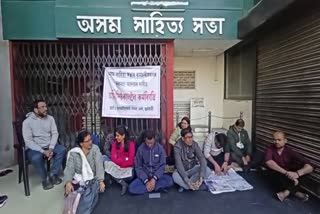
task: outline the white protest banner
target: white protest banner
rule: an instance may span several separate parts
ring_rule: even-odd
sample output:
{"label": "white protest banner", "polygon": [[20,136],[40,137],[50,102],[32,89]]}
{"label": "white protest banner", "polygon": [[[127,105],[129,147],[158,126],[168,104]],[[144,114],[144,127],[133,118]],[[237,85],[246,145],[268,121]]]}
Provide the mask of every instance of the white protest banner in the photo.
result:
{"label": "white protest banner", "polygon": [[130,118],[160,118],[160,75],[161,73],[160,66],[147,66],[145,67],[133,67],[115,68],[109,67],[105,68],[102,110],[102,116],[105,117]]}

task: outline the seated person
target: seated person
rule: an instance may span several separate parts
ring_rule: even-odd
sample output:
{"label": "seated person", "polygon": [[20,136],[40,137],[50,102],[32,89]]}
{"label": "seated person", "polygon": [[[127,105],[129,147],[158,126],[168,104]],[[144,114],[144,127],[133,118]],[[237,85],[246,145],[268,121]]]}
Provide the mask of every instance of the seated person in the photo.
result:
{"label": "seated person", "polygon": [[229,170],[228,166],[230,154],[230,148],[229,150],[228,140],[226,135],[222,133],[211,133],[206,137],[204,145],[204,155],[207,160],[207,165],[210,169],[214,170],[216,175],[221,175],[221,172],[225,173]]}
{"label": "seated person", "polygon": [[[72,192],[76,190],[81,186],[85,186],[89,181],[93,181],[93,185],[95,186],[98,191],[95,192],[95,197],[98,197],[98,192],[104,192],[105,188],[104,179],[104,173],[103,164],[101,160],[102,157],[100,151],[99,147],[92,143],[91,133],[87,131],[81,131],[77,137],[77,145],[79,146],[74,148],[69,151],[66,166],[64,173],[65,195],[68,195]],[[92,201],[96,202],[89,205],[89,204],[83,201],[81,201],[82,197],[81,196],[77,212],[78,213],[87,213],[83,211],[88,209],[87,205],[92,206],[90,209],[92,211],[98,199]]]}
{"label": "seated person", "polygon": [[309,161],[308,161],[302,156],[296,152],[292,150],[286,145],[287,139],[285,132],[278,131],[273,134],[274,144],[269,147],[266,152],[265,161],[266,164],[273,172],[272,176],[281,189],[277,194],[277,196],[280,201],[284,201],[290,194],[294,195],[302,200],[308,200],[308,195],[298,191],[300,184],[302,178],[307,174],[311,173],[314,170]]}
{"label": "seated person", "polygon": [[127,182],[131,181],[133,177],[133,172],[132,174],[134,164],[135,150],[135,143],[127,138],[130,136],[125,126],[120,126],[116,128],[114,135],[115,135],[115,140],[111,146],[111,161],[105,161],[105,171],[118,183],[122,186],[121,195],[122,197],[127,192],[128,184]]}
{"label": "seated person", "polygon": [[181,137],[181,130],[187,128],[189,128],[191,131],[190,120],[188,117],[183,117],[181,120],[181,121],[176,128],[172,134],[169,139],[169,143],[173,145],[175,145],[175,144]]}
{"label": "seated person", "polygon": [[133,194],[142,194],[155,191],[162,191],[167,192],[167,188],[173,185],[172,177],[164,174],[166,159],[166,155],[163,146],[155,142],[155,134],[152,130],[148,130],[144,132],[144,143],[138,149],[136,154],[135,163],[135,168],[137,177],[129,186],[129,192]]}
{"label": "seated person", "polygon": [[173,172],[173,178],[174,182],[180,186],[179,191],[180,193],[185,189],[197,190],[201,189],[202,191],[207,189],[203,182],[206,176],[207,172],[207,166],[206,160],[200,148],[197,143],[198,142],[193,141],[193,135],[191,129],[185,128],[187,129],[182,129],[181,134],[182,138],[175,144],[174,148],[175,164],[177,170]]}
{"label": "seated person", "polygon": [[243,120],[242,119],[238,119],[235,123],[235,124],[231,126],[227,133],[228,140],[230,147],[230,151],[231,161],[236,163],[246,171],[250,170],[250,166],[252,151],[252,145],[247,132],[244,128],[245,124]]}
{"label": "seated person", "polygon": [[[59,134],[58,135],[57,127],[55,121],[53,117],[47,114],[47,103],[43,100],[35,100],[33,107],[33,112],[28,113],[26,118],[23,122],[22,133],[23,131],[23,138],[25,142],[27,151],[26,150],[26,154],[31,163],[35,168],[39,175],[41,176],[43,189],[46,190],[53,188],[53,185],[59,185],[62,181],[59,176],[63,161],[65,157],[66,149],[65,147],[57,143]],[[45,167],[44,158],[51,160],[52,158],[52,165],[51,170],[49,176]]]}
{"label": "seated person", "polygon": [[[174,152],[172,152],[171,149],[172,146],[168,147],[166,140],[166,139],[163,133],[161,134],[157,134],[155,135],[155,139],[156,143],[158,143],[164,147],[165,151],[168,151],[166,159],[166,172],[173,172],[172,169],[173,167],[174,169],[174,162],[173,153],[172,155],[170,154]],[[143,130],[135,142],[136,146],[136,151],[140,145],[144,144],[145,140],[145,134],[146,130]]]}

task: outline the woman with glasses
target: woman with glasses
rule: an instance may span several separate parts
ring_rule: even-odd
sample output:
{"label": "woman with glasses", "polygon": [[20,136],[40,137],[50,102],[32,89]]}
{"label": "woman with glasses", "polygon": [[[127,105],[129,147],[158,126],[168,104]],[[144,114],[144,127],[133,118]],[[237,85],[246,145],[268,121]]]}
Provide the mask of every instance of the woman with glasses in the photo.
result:
{"label": "woman with glasses", "polygon": [[[77,213],[86,214],[92,212],[98,200],[98,192],[104,192],[105,188],[104,179],[104,171],[103,167],[102,158],[99,147],[92,143],[91,133],[85,130],[80,132],[77,137],[77,146],[69,151],[66,166],[64,173],[65,195],[67,196],[74,191],[78,190],[80,193],[82,189],[90,190],[90,196],[87,194],[82,195],[77,209]],[[89,204],[88,197],[91,199]]]}
{"label": "woman with glasses", "polygon": [[183,117],[181,120],[181,121],[178,125],[174,131],[171,135],[169,141],[170,144],[175,145],[177,141],[181,138],[181,130],[184,129],[189,128],[191,131],[190,120],[188,117]]}

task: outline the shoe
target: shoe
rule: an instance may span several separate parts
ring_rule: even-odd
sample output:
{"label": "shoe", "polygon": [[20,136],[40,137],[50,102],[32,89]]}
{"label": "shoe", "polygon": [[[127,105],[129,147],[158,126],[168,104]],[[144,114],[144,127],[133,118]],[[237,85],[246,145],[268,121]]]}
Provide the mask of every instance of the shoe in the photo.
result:
{"label": "shoe", "polygon": [[58,177],[60,176],[54,175],[50,177],[51,182],[53,183],[51,184],[58,185],[61,183],[62,183],[62,179],[60,178]]}
{"label": "shoe", "polygon": [[184,192],[185,189],[183,187],[179,187],[178,190],[179,194],[180,193]]}
{"label": "shoe", "polygon": [[128,188],[128,184],[124,181],[122,180],[118,183],[120,183],[122,187],[121,192],[120,196],[121,195],[122,196],[126,194]]}
{"label": "shoe", "polygon": [[7,169],[0,170],[0,177],[6,176],[8,174],[13,172],[13,170],[9,168]]}
{"label": "shoe", "polygon": [[51,179],[47,179],[43,181],[42,180],[42,185],[44,190],[48,190],[53,188],[54,187],[51,181]]}
{"label": "shoe", "polygon": [[2,195],[4,196],[0,196],[0,208],[4,206],[8,199],[8,196],[6,195]]}

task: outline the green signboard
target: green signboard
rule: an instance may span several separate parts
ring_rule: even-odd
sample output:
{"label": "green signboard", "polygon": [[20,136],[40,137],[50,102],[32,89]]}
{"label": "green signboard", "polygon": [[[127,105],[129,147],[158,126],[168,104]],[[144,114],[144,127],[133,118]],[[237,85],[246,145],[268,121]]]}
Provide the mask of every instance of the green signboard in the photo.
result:
{"label": "green signboard", "polygon": [[162,12],[160,11],[136,12],[128,10],[116,10],[109,8],[65,8],[61,7],[56,9],[56,37],[61,38],[150,38],[163,38],[204,39],[232,39],[236,38],[237,26],[237,22],[241,12],[217,10],[196,10],[181,12]]}
{"label": "green signboard", "polygon": [[52,40],[62,38],[104,38],[108,39],[113,38],[129,38],[134,39],[139,38],[158,39],[237,39],[237,22],[242,17],[244,10],[244,5],[243,0],[218,0],[176,1],[160,1],[100,0],[67,0],[46,1],[38,0],[22,0],[18,1],[8,0],[2,0],[3,30],[4,38],[13,40],[18,39],[45,39]]}

